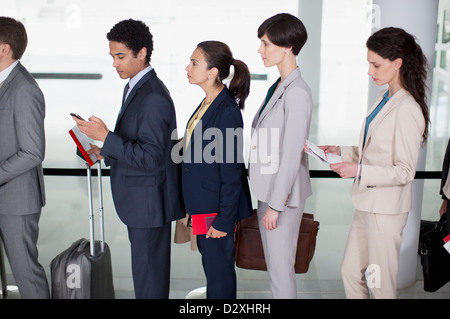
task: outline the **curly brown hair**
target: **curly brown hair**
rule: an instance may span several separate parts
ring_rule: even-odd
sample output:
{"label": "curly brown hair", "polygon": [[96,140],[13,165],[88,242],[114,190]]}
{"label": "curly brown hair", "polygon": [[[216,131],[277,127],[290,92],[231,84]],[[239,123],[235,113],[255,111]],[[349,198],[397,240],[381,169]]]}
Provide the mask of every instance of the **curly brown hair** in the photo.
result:
{"label": "curly brown hair", "polygon": [[400,57],[403,62],[400,71],[400,80],[403,86],[414,98],[416,102],[420,105],[426,125],[423,134],[423,145],[426,144],[428,136],[430,120],[426,94],[427,87],[426,83],[428,64],[421,48],[417,43],[414,36],[399,28],[392,27],[388,27],[375,32],[367,41],[366,45],[368,49],[376,53],[383,58],[392,61]]}

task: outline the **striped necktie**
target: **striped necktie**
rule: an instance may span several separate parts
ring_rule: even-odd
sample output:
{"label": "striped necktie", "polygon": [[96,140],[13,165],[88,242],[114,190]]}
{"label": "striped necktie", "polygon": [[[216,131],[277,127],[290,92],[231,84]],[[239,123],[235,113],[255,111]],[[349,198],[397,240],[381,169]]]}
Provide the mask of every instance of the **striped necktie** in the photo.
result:
{"label": "striped necktie", "polygon": [[124,89],[123,98],[122,105],[122,107],[125,102],[129,88],[129,84],[127,83]]}
{"label": "striped necktie", "polygon": [[129,84],[127,83],[124,89],[122,103],[119,113],[119,117],[121,116],[124,111],[124,106],[127,96],[127,95],[129,88]]}

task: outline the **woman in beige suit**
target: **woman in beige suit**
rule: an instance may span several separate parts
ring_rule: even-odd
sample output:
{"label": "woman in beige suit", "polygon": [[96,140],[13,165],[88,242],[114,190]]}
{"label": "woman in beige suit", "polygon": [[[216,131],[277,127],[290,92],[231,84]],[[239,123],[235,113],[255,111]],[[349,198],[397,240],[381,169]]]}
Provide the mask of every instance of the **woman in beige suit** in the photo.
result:
{"label": "woman in beige suit", "polygon": [[[388,89],[380,93],[363,124],[358,147],[321,146],[324,151],[342,155],[343,163],[329,165],[331,169],[344,178],[355,178],[353,186],[352,197],[356,210],[348,237],[341,270],[347,298],[370,298],[369,289],[373,298],[396,298],[399,251],[402,239],[402,232],[412,205],[412,186],[420,147],[425,144],[428,133],[429,116],[426,101],[426,59],[413,36],[398,28],[385,28],[374,33],[367,41],[369,69],[368,73],[377,85],[388,85]],[[365,276],[366,270],[369,275],[367,281]]]}
{"label": "woman in beige suit", "polygon": [[309,87],[303,79],[297,64],[297,56],[307,39],[307,32],[302,22],[297,18],[288,14],[278,14],[264,21],[257,31],[261,42],[259,52],[266,67],[277,66],[280,77],[271,87],[253,120],[249,162],[249,179],[253,194],[258,200],[258,217],[266,264],[268,269],[271,291],[274,298],[296,298],[297,293],[294,267],[298,235],[305,201],[311,194],[307,157],[303,151],[303,145],[308,137],[312,110],[312,97]]}

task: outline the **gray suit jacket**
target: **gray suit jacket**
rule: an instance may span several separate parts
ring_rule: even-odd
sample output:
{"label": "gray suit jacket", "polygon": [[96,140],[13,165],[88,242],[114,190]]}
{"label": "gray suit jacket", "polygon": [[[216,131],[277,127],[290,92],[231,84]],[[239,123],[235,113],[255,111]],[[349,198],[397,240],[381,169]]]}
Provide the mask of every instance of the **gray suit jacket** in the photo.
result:
{"label": "gray suit jacket", "polygon": [[312,194],[307,157],[304,151],[305,142],[308,137],[313,106],[310,88],[302,78],[300,70],[297,68],[282,82],[276,90],[261,114],[257,112],[252,125],[252,133],[250,146],[249,167],[249,177],[251,189],[255,197],[259,200],[266,203],[275,210],[284,211],[286,207],[299,207]]}
{"label": "gray suit jacket", "polygon": [[45,204],[45,196],[42,164],[45,152],[45,141],[44,128],[45,106],[44,97],[35,80],[19,62],[6,79],[0,89],[0,214],[19,215],[38,213]]}

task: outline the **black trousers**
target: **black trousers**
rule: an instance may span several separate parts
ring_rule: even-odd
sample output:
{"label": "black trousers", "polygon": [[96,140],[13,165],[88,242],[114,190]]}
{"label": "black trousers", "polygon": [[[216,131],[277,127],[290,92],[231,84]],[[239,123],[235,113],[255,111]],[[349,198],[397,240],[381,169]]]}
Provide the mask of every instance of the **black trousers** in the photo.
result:
{"label": "black trousers", "polygon": [[207,299],[236,299],[236,288],[235,258],[234,237],[234,232],[224,237],[220,238],[206,238],[206,235],[197,235],[197,245],[202,257],[202,262],[207,281]]}
{"label": "black trousers", "polygon": [[135,294],[136,299],[168,299],[169,295],[170,277],[171,229],[171,223],[167,223],[163,226],[154,228],[136,228],[128,227],[129,239],[131,244],[132,266],[132,270]]}

